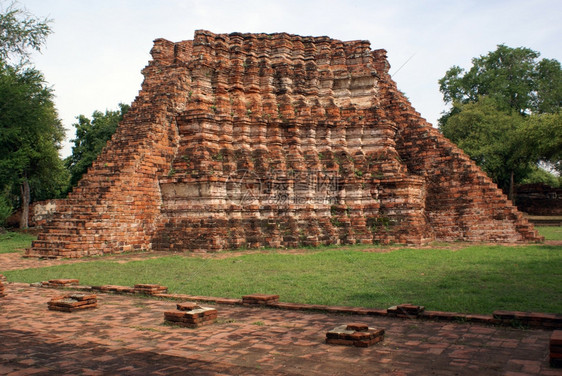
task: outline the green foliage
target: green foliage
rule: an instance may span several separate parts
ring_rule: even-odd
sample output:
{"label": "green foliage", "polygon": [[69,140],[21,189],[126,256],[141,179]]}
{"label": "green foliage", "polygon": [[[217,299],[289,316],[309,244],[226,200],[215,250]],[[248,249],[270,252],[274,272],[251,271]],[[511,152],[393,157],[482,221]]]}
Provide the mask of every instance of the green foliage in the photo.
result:
{"label": "green foliage", "polygon": [[14,232],[8,232],[0,235],[0,253],[11,253],[18,252],[31,246],[32,241],[36,239],[36,236],[24,233]]}
{"label": "green foliage", "polygon": [[559,175],[562,173],[562,112],[550,114],[539,114],[526,117],[525,127],[521,131],[520,138],[520,147],[536,161],[545,161],[551,164],[557,170]]}
{"label": "green foliage", "polygon": [[54,105],[52,92],[47,86],[42,74],[33,68],[14,68],[4,65],[0,65],[0,151],[0,191],[12,190],[17,195],[19,191],[19,187],[26,181],[30,184],[32,200],[55,197],[62,192],[67,183],[67,174],[58,153],[64,138],[64,129],[57,115]]}
{"label": "green foliage", "polygon": [[[7,197],[9,206],[20,206],[27,210],[30,201],[34,200],[54,197],[60,194],[67,183],[68,174],[63,165],[58,154],[64,135],[64,131],[54,107],[53,96],[41,73],[29,65],[30,50],[40,50],[51,30],[49,26],[49,20],[39,20],[24,9],[18,9],[15,2],[5,8],[2,1],[0,5],[0,151],[0,191]],[[22,226],[27,227],[26,216],[22,216]],[[10,65],[13,60],[18,63]]]}
{"label": "green foliage", "polygon": [[528,183],[543,182],[553,186],[558,186],[558,178],[537,167],[539,161],[545,161],[549,163],[560,172],[562,172],[562,114],[539,114],[527,116],[522,116],[514,112],[502,111],[494,100],[488,97],[483,97],[475,103],[461,104],[454,104],[455,114],[449,117],[446,123],[441,126],[442,133],[467,153],[502,188],[507,192],[510,182],[510,173],[514,172],[514,183]]}
{"label": "green foliage", "polygon": [[101,260],[43,268],[1,272],[11,281],[34,282],[55,278],[77,278],[85,285],[115,284],[129,286],[139,283],[157,283],[168,286],[172,293],[238,298],[245,294],[258,293],[280,294],[282,301],[289,302],[383,308],[406,302],[423,305],[428,309],[470,313],[490,313],[497,309],[550,312],[562,312],[562,288],[559,282],[562,259],[562,248],[553,246],[535,245],[531,246],[473,246],[453,251],[444,249],[402,249],[386,253],[360,252],[353,248],[286,254],[273,251],[248,254],[236,257],[204,258],[189,256],[170,256],[126,263]]}
{"label": "green foliage", "polygon": [[103,113],[99,111],[95,111],[90,119],[83,115],[77,117],[78,123],[72,124],[76,129],[76,138],[71,141],[75,144],[72,149],[72,155],[65,159],[65,165],[69,169],[71,177],[70,184],[71,188],[75,186],[100,153],[116,130],[119,123],[130,108],[130,105],[119,104],[119,110],[112,111],[107,110]]}
{"label": "green foliage", "polygon": [[52,20],[36,18],[24,9],[18,9],[15,2],[4,8],[4,2],[0,2],[0,61],[6,61],[10,59],[16,58],[20,59],[20,64],[25,63],[30,54],[29,49],[39,51],[44,43],[47,37],[52,31],[49,24]]}
{"label": "green foliage", "polygon": [[13,208],[11,202],[7,199],[5,195],[1,194],[0,195],[0,228],[4,226],[7,219],[12,213],[13,212]]}
{"label": "green foliage", "polygon": [[473,66],[467,71],[457,66],[453,66],[439,82],[444,101],[448,103],[468,103],[478,101],[481,96],[492,97],[502,110],[514,110],[521,114],[538,113],[550,113],[559,112],[562,101],[562,70],[559,62],[555,60],[543,59],[538,61],[539,53],[527,48],[511,48],[504,45],[498,45],[496,50],[478,58],[472,60]]}
{"label": "green foliage", "polygon": [[558,188],[561,186],[562,180],[560,177],[553,174],[539,167],[533,166],[532,170],[525,178],[521,180],[521,184],[542,183],[554,188]]}
{"label": "green foliage", "polygon": [[511,48],[500,44],[496,50],[473,60],[473,66],[467,71],[457,66],[452,67],[439,82],[444,101],[452,104],[452,108],[440,119],[439,126],[444,135],[453,141],[484,169],[506,193],[512,187],[512,183],[527,182],[539,177],[537,173],[537,164],[541,161],[547,162],[562,172],[561,158],[562,150],[562,123],[560,110],[562,102],[562,69],[558,61],[546,59],[538,60],[539,53],[527,48]]}
{"label": "green foliage", "polygon": [[483,168],[492,179],[501,187],[507,190],[510,183],[510,172],[514,172],[516,182],[528,174],[532,166],[532,159],[527,153],[528,149],[520,147],[520,133],[525,121],[520,115],[503,111],[498,108],[498,104],[492,99],[488,97],[483,97],[475,103],[461,104],[455,103],[456,114],[450,117],[446,123],[441,126],[441,130],[445,136],[455,143]]}

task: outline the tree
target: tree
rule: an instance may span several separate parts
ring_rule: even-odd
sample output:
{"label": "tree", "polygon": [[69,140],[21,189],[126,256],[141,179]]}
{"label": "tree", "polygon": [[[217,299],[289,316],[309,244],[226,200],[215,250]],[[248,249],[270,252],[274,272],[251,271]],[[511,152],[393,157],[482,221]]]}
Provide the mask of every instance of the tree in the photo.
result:
{"label": "tree", "polygon": [[7,66],[0,66],[0,151],[0,191],[19,189],[22,212],[20,227],[27,228],[28,211],[31,198],[41,192],[45,193],[51,197],[60,193],[65,183],[65,169],[58,154],[64,135],[64,130],[55,110],[52,91],[48,88],[41,73],[33,68],[24,69]]}
{"label": "tree", "polygon": [[[0,9],[0,60],[7,61],[13,58],[19,58],[20,64],[26,62],[30,54],[30,50],[40,51],[47,37],[52,31],[49,25],[50,19],[40,19],[36,18],[24,9],[18,9],[14,1],[4,9]],[[2,6],[2,2],[0,2],[0,6]]]}
{"label": "tree", "polygon": [[100,153],[107,142],[115,132],[119,123],[131,106],[120,103],[119,110],[114,111],[106,110],[105,114],[99,111],[95,111],[90,119],[83,115],[77,117],[78,123],[72,124],[76,129],[76,138],[71,141],[75,144],[72,149],[72,155],[65,159],[65,164],[71,174],[70,183],[71,188],[75,186]]}
{"label": "tree", "polygon": [[439,82],[444,101],[448,103],[465,103],[476,102],[481,97],[492,97],[502,110],[514,110],[521,114],[552,113],[559,112],[562,104],[562,70],[559,62],[555,60],[543,59],[538,61],[539,53],[527,48],[511,48],[504,45],[498,45],[497,50],[486,55],[472,60],[473,66],[467,71],[457,66],[450,68]]}
{"label": "tree", "polygon": [[500,110],[497,102],[493,98],[484,97],[474,103],[460,104],[455,104],[456,114],[448,119],[447,123],[441,127],[443,134],[462,149],[501,187],[507,190],[512,194],[513,182],[522,179],[531,171],[534,160],[531,156],[532,151],[527,148],[520,148],[525,119],[515,112],[510,113]]}
{"label": "tree", "polygon": [[[52,91],[48,88],[43,76],[39,71],[31,67],[28,60],[31,50],[40,50],[51,30],[47,19],[41,20],[36,18],[23,9],[16,8],[16,3],[11,3],[6,9],[0,9],[0,151],[0,193],[5,197],[2,201],[2,211],[13,207],[13,201],[6,203],[6,196],[13,195],[15,191],[22,209],[20,227],[24,228],[28,226],[29,205],[32,198],[58,195],[65,183],[67,173],[58,154],[64,135],[64,131],[54,107]],[[14,60],[18,63],[10,65]]]}
{"label": "tree", "polygon": [[519,139],[521,149],[537,163],[541,162],[546,162],[552,166],[561,176],[562,174],[562,113],[558,112],[553,114],[541,114],[530,116],[526,119],[525,126],[520,131]]}
{"label": "tree", "polygon": [[513,185],[531,175],[536,170],[538,161],[547,161],[556,166],[560,166],[562,132],[560,118],[560,110],[562,103],[562,69],[559,61],[546,59],[539,60],[539,53],[527,48],[511,48],[500,44],[497,50],[472,60],[473,66],[467,71],[454,65],[439,82],[444,101],[452,104],[451,109],[444,114],[439,121],[439,127],[443,134],[457,144],[489,174],[497,184],[513,198]]}

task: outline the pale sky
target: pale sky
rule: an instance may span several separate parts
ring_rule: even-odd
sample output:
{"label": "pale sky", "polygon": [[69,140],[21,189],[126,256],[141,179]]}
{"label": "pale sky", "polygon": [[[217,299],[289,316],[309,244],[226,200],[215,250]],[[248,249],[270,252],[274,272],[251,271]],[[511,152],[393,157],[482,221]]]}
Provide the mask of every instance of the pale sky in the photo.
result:
{"label": "pale sky", "polygon": [[470,68],[471,59],[495,50],[498,43],[513,47],[527,47],[541,53],[541,57],[562,60],[562,1],[558,0],[418,0],[346,0],[285,0],[281,1],[245,0],[204,1],[200,0],[18,0],[19,4],[36,16],[51,18],[53,31],[42,53],[33,55],[33,63],[45,76],[56,96],[55,101],[60,117],[68,131],[63,156],[71,154],[70,140],[74,137],[73,124],[80,113],[89,117],[96,110],[117,109],[118,102],[131,103],[138,93],[143,78],[140,72],[148,63],[153,39],[164,38],[175,42],[192,39],[196,29],[204,29],[216,33],[245,32],[285,32],[306,36],[326,36],[342,40],[370,40],[372,49],[387,49],[393,78],[421,115],[435,126],[442,111],[446,109],[437,82],[452,65]]}

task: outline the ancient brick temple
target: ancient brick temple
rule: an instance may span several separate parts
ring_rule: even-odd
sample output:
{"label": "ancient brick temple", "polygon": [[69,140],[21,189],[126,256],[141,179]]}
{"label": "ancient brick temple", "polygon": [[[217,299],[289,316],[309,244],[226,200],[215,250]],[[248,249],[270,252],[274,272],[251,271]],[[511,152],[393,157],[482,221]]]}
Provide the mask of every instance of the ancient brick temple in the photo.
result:
{"label": "ancient brick temple", "polygon": [[143,71],[145,78],[140,93],[110,142],[73,192],[57,208],[57,212],[28,252],[28,256],[71,257],[136,250],[217,250],[242,247],[294,247],[304,245],[370,243],[424,243],[435,240],[497,241],[520,242],[540,240],[537,234],[495,185],[465,154],[422,119],[389,76],[385,50],[372,50],[368,41],[343,42],[325,37],[304,37],[286,34],[216,34],[197,30],[193,40],[175,43],[162,39],[155,40],[150,63]]}

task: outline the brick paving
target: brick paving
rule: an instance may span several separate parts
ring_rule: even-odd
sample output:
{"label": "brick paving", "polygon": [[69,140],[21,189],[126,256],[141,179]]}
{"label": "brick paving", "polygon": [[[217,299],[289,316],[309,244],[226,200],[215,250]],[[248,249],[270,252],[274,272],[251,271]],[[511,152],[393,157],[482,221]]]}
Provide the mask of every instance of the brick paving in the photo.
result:
{"label": "brick paving", "polygon": [[[265,308],[203,304],[219,310],[216,324],[194,329],[171,326],[164,324],[164,312],[175,308],[175,302],[135,296],[98,293],[98,308],[79,312],[67,313],[47,310],[47,303],[53,297],[61,294],[61,290],[30,287],[26,284],[8,283],[6,289],[7,297],[0,299],[0,375],[7,375],[237,375],[513,375],[562,375],[562,370],[549,367],[549,339],[552,331],[517,329],[461,323],[448,323],[390,318],[299,312]],[[325,345],[326,332],[337,326],[352,322],[385,329],[385,340],[368,348]]]}

